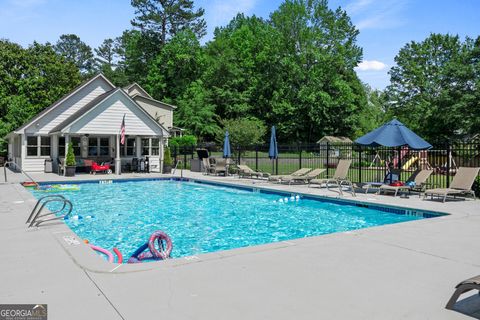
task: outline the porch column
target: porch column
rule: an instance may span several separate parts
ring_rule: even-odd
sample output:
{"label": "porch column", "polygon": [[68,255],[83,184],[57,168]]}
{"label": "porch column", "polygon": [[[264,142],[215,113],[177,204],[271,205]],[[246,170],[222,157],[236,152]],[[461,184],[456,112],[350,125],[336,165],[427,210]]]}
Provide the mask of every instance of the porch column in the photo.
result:
{"label": "porch column", "polygon": [[120,137],[118,134],[116,137],[116,150],[115,167],[115,174],[120,175],[121,173],[121,166],[120,149]]}
{"label": "porch column", "polygon": [[[68,151],[68,146],[70,142],[70,136],[67,134],[65,134],[65,151],[63,163],[65,167],[66,163],[67,155]],[[64,177],[66,173],[66,168],[64,167],[63,172]]]}
{"label": "porch column", "polygon": [[136,158],[140,158],[141,156],[141,137],[137,136],[135,138],[135,156]]}
{"label": "porch column", "polygon": [[160,169],[160,173],[163,173],[164,155],[164,150],[165,140],[162,135],[160,138],[159,136],[159,153],[160,159],[159,163]]}
{"label": "porch column", "polygon": [[58,163],[57,159],[59,155],[58,154],[58,150],[59,146],[58,141],[58,135],[56,134],[52,136],[51,137],[51,157],[53,161],[53,170],[54,172],[58,172]]}

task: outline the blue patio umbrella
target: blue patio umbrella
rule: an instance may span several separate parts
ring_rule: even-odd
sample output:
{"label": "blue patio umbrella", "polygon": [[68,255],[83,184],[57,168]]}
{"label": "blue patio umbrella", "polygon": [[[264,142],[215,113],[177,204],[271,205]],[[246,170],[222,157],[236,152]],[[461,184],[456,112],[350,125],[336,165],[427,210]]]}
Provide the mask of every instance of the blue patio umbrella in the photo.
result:
{"label": "blue patio umbrella", "polygon": [[433,148],[430,144],[412,131],[399,121],[396,119],[393,120],[355,140],[356,143],[363,145],[375,147],[381,146],[394,147],[398,147],[407,146],[412,149],[420,150]]}
{"label": "blue patio umbrella", "polygon": [[276,137],[276,133],[275,126],[272,126],[271,130],[271,134],[269,150],[269,158],[272,159],[276,159],[278,156],[278,149]]}
{"label": "blue patio umbrella", "polygon": [[223,151],[223,158],[230,158],[231,156],[231,150],[229,138],[229,134],[228,131],[226,131],[224,140]]}

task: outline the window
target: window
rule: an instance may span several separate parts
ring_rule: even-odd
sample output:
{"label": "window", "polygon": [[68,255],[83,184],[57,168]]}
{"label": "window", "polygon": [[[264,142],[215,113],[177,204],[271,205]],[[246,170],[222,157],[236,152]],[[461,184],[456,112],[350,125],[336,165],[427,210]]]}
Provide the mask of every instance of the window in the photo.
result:
{"label": "window", "polygon": [[81,138],[79,137],[70,137],[70,141],[72,144],[74,152],[74,155],[79,157],[81,154]]}
{"label": "window", "polygon": [[159,139],[157,138],[151,138],[151,150],[150,155],[159,155]]}
{"label": "window", "polygon": [[50,156],[50,137],[48,136],[27,136],[27,156],[34,156],[32,157],[41,156]]}
{"label": "window", "polygon": [[[81,143],[80,137],[70,137],[70,141],[72,144],[74,155],[79,157],[81,154],[80,142]],[[64,158],[66,153],[65,148],[65,137],[59,137],[58,142],[58,156]]]}
{"label": "window", "polygon": [[64,156],[65,158],[65,137],[59,137],[58,142],[58,156],[63,158]]}
{"label": "window", "polygon": [[96,137],[92,137],[90,138],[89,139],[88,156],[97,156],[98,154],[98,142]]}
{"label": "window", "polygon": [[126,142],[127,156],[134,156],[136,153],[136,139],[134,138],[128,138]]}
{"label": "window", "polygon": [[99,155],[102,156],[107,156],[110,154],[109,149],[109,138],[99,138]]}
{"label": "window", "polygon": [[150,144],[149,146],[150,140],[151,139],[146,138],[142,138],[141,141],[142,151],[142,155],[145,156],[149,155],[149,150]]}
{"label": "window", "polygon": [[27,156],[38,156],[38,137],[36,136],[27,136]]}
{"label": "window", "polygon": [[43,156],[50,156],[50,137],[48,136],[41,136],[40,139],[40,155]]}

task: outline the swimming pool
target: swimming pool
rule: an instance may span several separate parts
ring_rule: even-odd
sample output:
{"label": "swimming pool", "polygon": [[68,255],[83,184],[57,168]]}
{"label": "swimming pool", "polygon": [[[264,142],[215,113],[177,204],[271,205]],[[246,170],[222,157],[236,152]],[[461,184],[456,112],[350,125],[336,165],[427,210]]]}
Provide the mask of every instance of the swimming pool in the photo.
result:
{"label": "swimming pool", "polygon": [[[156,230],[164,230],[171,238],[174,246],[171,257],[181,257],[236,248],[352,230],[382,225],[422,219],[434,216],[401,209],[381,207],[374,208],[331,200],[321,200],[293,195],[281,194],[244,188],[235,188],[188,181],[166,180],[144,180],[142,181],[124,181],[117,183],[103,183],[95,182],[79,184],[79,190],[57,190],[56,194],[62,194],[73,203],[74,209],[71,218],[64,221],[81,239],[88,239],[90,243],[111,250],[116,246],[127,259],[136,249],[147,241],[151,233]],[[44,196],[45,192],[31,190],[36,198]]]}

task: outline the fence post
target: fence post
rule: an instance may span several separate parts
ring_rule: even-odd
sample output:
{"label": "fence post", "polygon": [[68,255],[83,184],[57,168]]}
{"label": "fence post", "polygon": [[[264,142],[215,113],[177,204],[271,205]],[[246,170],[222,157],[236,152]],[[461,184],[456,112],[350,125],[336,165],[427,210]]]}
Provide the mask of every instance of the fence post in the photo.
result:
{"label": "fence post", "polygon": [[258,171],[258,145],[255,145],[255,170]]}
{"label": "fence post", "polygon": [[278,155],[275,162],[276,162],[275,174],[278,175],[278,166],[279,158]]}
{"label": "fence post", "polygon": [[241,163],[240,164],[241,158],[241,146],[238,146],[238,154],[237,156],[238,160],[237,164],[240,165]]}
{"label": "fence post", "polygon": [[174,146],[173,149],[173,153],[174,163],[176,166],[177,160],[178,162],[177,155],[177,146]]}
{"label": "fence post", "polygon": [[450,170],[451,152],[451,147],[449,141],[447,141],[447,147],[446,145],[447,155],[446,172],[446,187],[449,188],[450,184]]}
{"label": "fence post", "polygon": [[299,158],[299,169],[303,168],[302,167],[302,151],[301,144],[299,143],[296,145],[298,146]]}
{"label": "fence post", "polygon": [[326,162],[327,172],[327,176],[329,176],[329,157],[330,145],[328,141],[327,140],[326,147]]}
{"label": "fence post", "polygon": [[183,165],[183,169],[186,169],[187,155],[187,149],[186,147],[182,148],[184,149],[184,158]]}
{"label": "fence post", "polygon": [[[362,149],[361,145],[359,145],[358,158],[358,166],[359,164],[358,171],[358,177],[359,183],[362,183],[362,156],[361,158]],[[353,144],[351,144],[352,148],[352,154],[353,152]]]}

